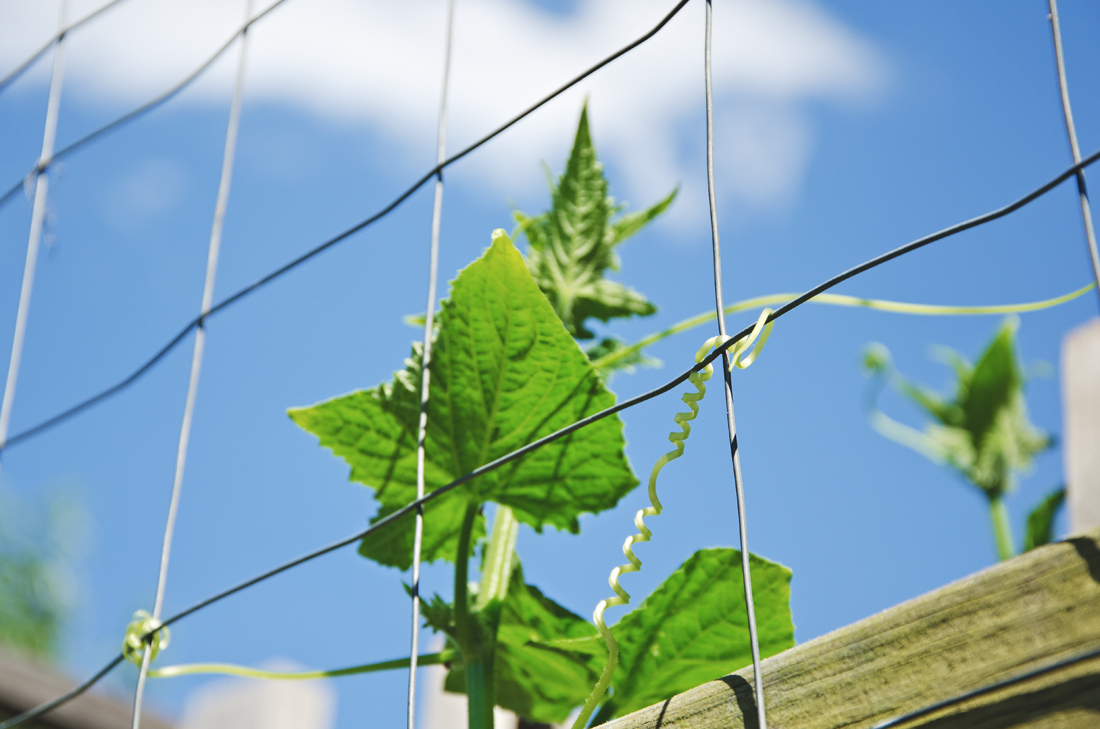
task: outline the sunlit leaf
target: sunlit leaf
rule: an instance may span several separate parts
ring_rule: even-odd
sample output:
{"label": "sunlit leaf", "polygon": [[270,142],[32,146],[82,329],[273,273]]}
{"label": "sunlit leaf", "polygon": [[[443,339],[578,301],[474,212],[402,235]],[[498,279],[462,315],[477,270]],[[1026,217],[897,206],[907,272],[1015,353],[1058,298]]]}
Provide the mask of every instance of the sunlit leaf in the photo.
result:
{"label": "sunlit leaf", "polygon": [[[602,718],[619,716],[665,700],[702,683],[719,678],[752,663],[739,550],[728,548],[714,548],[697,551],[637,608],[622,618],[612,629],[620,647],[620,663],[612,684],[612,697],[598,715]],[[789,607],[791,570],[781,565],[750,554],[750,563],[761,657],[773,655],[794,646],[794,628]]]}
{"label": "sunlit leaf", "polygon": [[572,709],[582,703],[598,678],[598,673],[587,656],[539,645],[549,640],[589,637],[595,633],[595,628],[586,621],[543,595],[539,589],[523,582],[522,570],[517,567],[501,617],[498,633],[495,671],[497,704],[535,722],[554,723],[564,721]]}
{"label": "sunlit leaf", "polygon": [[[611,628],[620,646],[620,660],[609,699],[597,716],[602,721],[666,699],[702,683],[722,677],[751,663],[739,550],[716,548],[697,551],[643,602]],[[497,704],[535,721],[550,723],[560,721],[586,698],[604,667],[607,655],[605,643],[592,625],[544,596],[536,587],[522,583],[522,573],[517,567],[501,616],[497,637]],[[762,656],[773,655],[795,645],[789,603],[790,569],[751,554],[754,595]],[[465,681],[460,667],[455,666],[447,679],[448,690],[462,692]]]}
{"label": "sunlit leaf", "polygon": [[[579,347],[568,334],[506,235],[498,231],[488,252],[461,272],[441,308],[433,354],[425,471],[426,488],[430,491],[545,435],[614,404],[614,398]],[[614,415],[476,479],[428,505],[425,513],[424,560],[455,559],[458,533],[466,504],[491,501],[512,507],[518,519],[540,530],[545,525],[577,532],[579,514],[610,508],[637,483],[623,453],[622,422]],[[290,410],[291,417],[351,465],[351,479],[372,487],[385,515],[415,499],[416,431],[419,414],[420,348],[416,346],[404,369],[380,387],[355,392],[306,408]],[[361,546],[361,553],[384,564],[407,568],[411,561],[413,519],[406,519],[373,535]],[[485,533],[479,515],[474,541]]]}

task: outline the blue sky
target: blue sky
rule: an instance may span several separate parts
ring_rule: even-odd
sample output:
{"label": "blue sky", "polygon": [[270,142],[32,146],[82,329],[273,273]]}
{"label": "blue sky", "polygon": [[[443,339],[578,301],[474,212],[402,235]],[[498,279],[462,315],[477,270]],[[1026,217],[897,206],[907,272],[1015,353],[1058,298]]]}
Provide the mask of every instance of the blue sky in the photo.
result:
{"label": "blue sky", "polygon": [[[728,300],[807,288],[840,270],[924,234],[1000,206],[1056,175],[1070,164],[1044,2],[882,4],[716,1],[717,185]],[[367,489],[347,481],[347,467],[290,422],[284,410],[381,382],[400,366],[416,334],[400,318],[423,310],[431,199],[423,190],[392,215],[212,320],[166,600],[169,613],[263,569],[362,528],[373,510]],[[936,387],[948,385],[948,371],[928,357],[934,343],[975,356],[1000,322],[995,318],[939,319],[807,306],[778,322],[762,359],[734,379],[752,550],[793,568],[792,605],[799,641],[805,641],[990,565],[996,556],[981,496],[947,472],[875,434],[865,422],[859,352],[868,341],[885,343],[903,373]],[[216,300],[376,210],[432,165],[443,20],[439,1],[416,13],[382,4],[291,0],[256,27]],[[199,303],[234,65],[231,53],[196,85],[162,108],[74,155],[54,172],[49,245],[40,261],[13,427],[15,433],[125,375],[196,314]],[[614,194],[641,207],[680,183],[683,192],[671,214],[624,246],[621,278],[661,306],[657,316],[601,328],[630,340],[707,309],[712,302],[703,159],[702,5],[696,0],[655,40],[454,167],[447,177],[440,272],[445,281],[485,249],[492,228],[511,227],[511,209],[538,212],[548,203],[540,161],[559,173],[583,98]],[[75,494],[89,515],[90,531],[77,560],[76,608],[66,632],[64,663],[76,676],[90,672],[115,653],[129,615],[152,602],[190,356],[190,341],[124,394],[3,455],[3,486],[31,500],[60,490]],[[336,667],[407,654],[407,601],[398,576],[345,550],[273,580],[180,623],[164,662],[293,660],[310,667]],[[655,22],[671,3],[605,4],[458,0],[451,148],[458,148]],[[1068,184],[1006,219],[931,246],[842,285],[838,292],[932,304],[1012,303],[1047,298],[1081,287],[1090,276],[1075,188]],[[175,81],[238,23],[243,7],[131,0],[74,35],[58,138],[62,145]],[[665,471],[654,543],[638,549],[646,567],[627,588],[642,597],[697,548],[736,544],[736,525],[722,402],[708,397],[684,458]],[[521,533],[518,547],[529,580],[582,616],[607,592],[606,578],[645,494],[637,490],[614,511],[582,520],[582,535]],[[1095,294],[1021,320],[1023,360],[1055,366],[1028,386],[1032,419],[1054,433],[1062,427],[1057,361],[1063,334],[1098,313]],[[1083,153],[1100,144],[1100,49],[1094,42],[1100,10],[1081,0],[1061,5],[1069,77]],[[40,147],[49,60],[0,95],[0,181],[19,179]],[[338,727],[402,721],[404,676],[396,674],[339,680]],[[31,206],[22,197],[0,210],[0,359],[7,360]],[[664,451],[679,395],[668,394],[624,414],[629,457],[640,474]],[[0,0],[3,70],[48,36],[55,16],[27,0]],[[646,390],[682,370],[707,332],[699,330],[653,348],[666,367],[619,376],[611,384],[621,398]],[[1061,451],[1045,454],[1008,504],[1018,538],[1027,510],[1062,479]],[[172,715],[202,678],[154,684],[152,705]],[[885,397],[888,412],[916,426],[922,417],[897,397]],[[425,577],[426,589],[449,593],[450,570],[432,567]],[[121,670],[109,688],[125,694],[134,675]]]}

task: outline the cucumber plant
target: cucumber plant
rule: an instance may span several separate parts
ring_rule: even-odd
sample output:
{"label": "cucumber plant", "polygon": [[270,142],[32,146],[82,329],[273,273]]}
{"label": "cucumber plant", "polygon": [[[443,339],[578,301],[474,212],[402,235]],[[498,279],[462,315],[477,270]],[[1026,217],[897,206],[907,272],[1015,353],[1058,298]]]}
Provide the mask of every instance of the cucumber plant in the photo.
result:
{"label": "cucumber plant", "polygon": [[[952,349],[942,349],[955,375],[954,393],[945,395],[911,382],[894,370],[889,350],[883,344],[870,344],[864,352],[863,367],[874,379],[867,406],[871,425],[881,434],[956,472],[986,498],[998,556],[1002,561],[1018,554],[1004,500],[1015,488],[1020,475],[1030,469],[1036,456],[1053,446],[1054,439],[1030,422],[1024,392],[1026,377],[1019,363],[1016,340],[1018,319],[1007,318],[974,364]],[[1061,486],[1050,493],[1030,512],[1026,525],[1023,552],[1047,543],[1052,540],[1053,522],[1066,494]],[[877,407],[877,396],[886,383],[893,386],[934,419],[921,431],[890,418]]]}
{"label": "cucumber plant", "polygon": [[[604,646],[593,626],[526,583],[514,546],[521,522],[540,532],[547,525],[577,533],[580,514],[612,509],[638,482],[625,456],[621,421],[613,415],[466,484],[425,507],[422,558],[455,563],[453,602],[436,595],[423,606],[426,625],[446,636],[451,660],[446,688],[468,694],[470,728],[492,727],[492,706],[501,706],[538,723],[560,721],[585,699],[603,664]],[[558,317],[505,232],[497,230],[488,251],[459,274],[442,305],[435,336],[426,447],[426,488],[434,489],[510,451],[613,404],[614,396]],[[622,650],[622,666],[597,717],[598,722],[631,711],[743,666],[750,659],[738,552],[729,548],[698,551],[650,597],[613,627]],[[379,507],[375,521],[415,499],[416,439],[421,346],[415,343],[406,365],[390,382],[290,412],[292,419],[351,466],[351,478],[372,488]],[[762,653],[769,656],[794,644],[789,608],[789,569],[755,556],[753,576]],[[403,570],[411,567],[412,521],[403,521],[367,536],[359,548],[364,557]],[[481,545],[481,580],[471,585],[469,564]],[[485,506],[496,504],[492,530],[485,529]]]}
{"label": "cucumber plant", "polygon": [[[619,265],[614,248],[666,209],[676,192],[641,213],[620,216],[595,153],[584,109],[565,172],[551,188],[552,208],[540,216],[515,215],[530,246],[523,257],[503,230],[494,231],[488,251],[458,274],[436,320],[425,451],[425,487],[431,491],[509,452],[613,404],[615,399],[590,357],[622,345],[607,338],[586,353],[577,340],[593,339],[585,320],[652,314],[657,308],[636,291],[603,277]],[[540,533],[547,525],[577,534],[580,514],[610,510],[639,483],[625,455],[621,419],[613,415],[453,490],[425,506],[422,559],[454,563],[453,600],[436,595],[422,603],[425,625],[446,637],[447,690],[467,694],[470,729],[493,727],[493,706],[505,707],[532,723],[560,722],[585,700],[603,668],[607,651],[594,626],[528,584],[514,546],[522,523]],[[747,665],[751,661],[739,552],[726,547],[697,551],[648,598],[611,628],[620,648],[620,663],[594,724],[625,714]],[[350,465],[350,479],[370,487],[378,504],[375,522],[414,500],[422,344],[414,343],[404,368],[383,384],[289,412],[292,419]],[[788,568],[751,554],[761,653],[767,657],[793,645]],[[413,522],[408,519],[371,534],[359,545],[362,556],[403,571],[411,567]],[[471,559],[479,559],[479,580],[471,581]],[[490,504],[494,523],[485,525]]]}

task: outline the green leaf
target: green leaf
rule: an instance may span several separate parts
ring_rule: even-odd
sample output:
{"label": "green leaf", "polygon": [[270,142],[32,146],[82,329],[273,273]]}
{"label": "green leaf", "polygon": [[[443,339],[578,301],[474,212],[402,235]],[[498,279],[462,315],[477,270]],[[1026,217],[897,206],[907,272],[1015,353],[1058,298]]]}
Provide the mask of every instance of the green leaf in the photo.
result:
{"label": "green leaf", "polygon": [[593,666],[590,656],[541,645],[555,639],[589,638],[596,633],[595,628],[586,621],[548,598],[536,587],[524,583],[521,569],[516,568],[503,611],[497,635],[496,670],[497,681],[496,696],[499,705],[535,722],[554,723],[564,721],[572,709],[582,703],[598,678],[598,667]]}
{"label": "green leaf", "polygon": [[678,186],[667,197],[643,211],[626,214],[612,224],[611,237],[612,245],[617,245],[633,235],[639,231],[667,209],[678,194],[679,188]]}
{"label": "green leaf", "polygon": [[[751,662],[739,550],[717,547],[696,552],[636,609],[625,616],[611,629],[620,647],[620,663],[612,684],[613,695],[599,716],[605,719],[626,714],[737,670]],[[606,646],[592,625],[546,597],[535,587],[525,583],[517,565],[502,609],[496,640],[496,703],[536,722],[559,723],[588,696],[606,662]],[[789,605],[790,569],[751,554],[751,564],[761,651],[765,658],[795,645]],[[465,684],[461,666],[454,666],[446,681],[447,690],[462,692]]]}
{"label": "green leaf", "polygon": [[[596,681],[600,669],[590,654],[557,647],[553,643],[598,637],[595,628],[586,621],[545,596],[537,587],[525,583],[522,570],[517,559],[501,610],[496,635],[494,665],[496,704],[534,722],[554,723],[563,721],[574,707],[582,703]],[[446,690],[457,693],[465,692],[465,674],[462,665],[452,665],[445,682]]]}
{"label": "green leaf", "polygon": [[[612,629],[620,648],[620,663],[612,684],[611,705],[600,712],[600,717],[616,717],[656,703],[708,681],[717,679],[752,663],[741,569],[741,552],[730,548],[714,548],[697,551],[636,609],[622,618]],[[794,646],[794,628],[789,607],[791,571],[784,566],[750,554],[750,562],[761,656],[768,657]]]}
{"label": "green leaf", "polygon": [[1008,318],[997,335],[978,360],[963,391],[959,393],[958,403],[964,414],[963,426],[970,434],[976,450],[981,450],[983,442],[993,428],[1001,411],[1009,407],[1012,400],[1022,389],[1023,378],[1017,363],[1015,343],[1016,320]]}
{"label": "green leaf", "polygon": [[0,644],[22,653],[46,660],[56,659],[69,606],[64,588],[70,576],[69,556],[74,553],[69,538],[79,530],[81,515],[75,504],[63,499],[52,499],[41,505],[25,501],[6,489],[0,487]]}
{"label": "green leaf", "polygon": [[[489,251],[461,272],[453,284],[450,298],[442,302],[433,352],[425,470],[426,489],[433,490],[524,445],[615,403],[585,355],[565,330],[505,233],[496,231]],[[512,508],[519,520],[540,530],[547,524],[577,533],[579,514],[611,508],[638,483],[625,457],[621,421],[614,415],[465,484],[430,504],[425,508],[424,560],[454,559],[465,504],[492,501]],[[290,412],[291,418],[352,466],[350,478],[373,488],[383,516],[414,500],[421,350],[415,345],[412,356],[390,382]],[[360,547],[364,556],[407,570],[410,564],[413,522],[411,517],[370,536]],[[484,522],[479,515],[473,545],[484,535]]]}
{"label": "green leaf", "polygon": [[940,462],[947,463],[992,499],[1001,498],[1015,487],[1016,474],[1030,469],[1036,455],[1052,445],[1051,437],[1034,426],[1029,420],[1024,392],[1025,381],[1016,349],[1016,319],[1006,320],[973,367],[957,353],[945,349],[942,355],[955,372],[955,395],[948,397],[911,383],[897,374],[892,378],[900,390],[938,421],[925,427],[925,446],[917,450]]}
{"label": "green leaf", "polygon": [[586,320],[593,317],[606,322],[612,318],[651,315],[658,310],[643,294],[603,277],[607,269],[618,270],[619,262],[615,247],[653,220],[671,204],[677,191],[644,211],[611,220],[621,209],[608,194],[608,185],[591,139],[586,106],[582,111],[572,150],[564,172],[556,184],[551,183],[552,210],[533,218],[517,211],[515,217],[529,244],[526,261],[533,275],[571,335],[580,339],[591,339],[595,335],[585,327]]}
{"label": "green leaf", "polygon": [[[424,622],[424,626],[429,628],[434,633],[440,633],[448,637],[454,637],[454,607],[437,593],[429,599],[421,599],[420,612]],[[403,582],[403,587],[411,599],[412,589],[409,584]]]}
{"label": "green leaf", "polygon": [[1025,552],[1050,543],[1053,539],[1053,533],[1054,521],[1065,500],[1066,492],[1064,486],[1054,491],[1044,498],[1031,512],[1028,516],[1024,547]]}

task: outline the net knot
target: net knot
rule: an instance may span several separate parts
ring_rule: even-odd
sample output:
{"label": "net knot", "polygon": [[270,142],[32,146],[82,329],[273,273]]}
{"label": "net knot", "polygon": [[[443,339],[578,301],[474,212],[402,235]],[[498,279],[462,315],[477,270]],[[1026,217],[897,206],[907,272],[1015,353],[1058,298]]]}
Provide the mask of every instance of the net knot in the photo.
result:
{"label": "net knot", "polygon": [[162,627],[162,623],[144,610],[138,610],[133,615],[132,619],[127,626],[123,642],[122,651],[126,660],[138,666],[142,664],[147,646],[150,651],[150,663],[155,659],[160,650],[165,648],[169,645],[170,636],[168,628]]}

